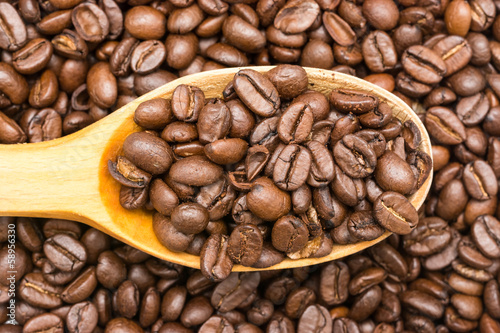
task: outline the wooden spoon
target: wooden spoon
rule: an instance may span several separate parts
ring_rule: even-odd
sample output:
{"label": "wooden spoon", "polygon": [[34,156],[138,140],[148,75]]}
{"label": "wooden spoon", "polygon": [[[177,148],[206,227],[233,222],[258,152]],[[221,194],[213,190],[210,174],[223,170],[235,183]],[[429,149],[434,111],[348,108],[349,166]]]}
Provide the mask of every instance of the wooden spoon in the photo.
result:
{"label": "wooden spoon", "polygon": [[[170,98],[175,88],[181,84],[197,86],[203,90],[207,98],[220,97],[225,86],[241,68],[226,69],[200,73],[180,78],[138,98],[105,118],[73,134],[52,141],[30,144],[0,145],[0,216],[22,216],[67,219],[85,223],[153,256],[179,264],[195,268],[200,268],[200,257],[184,253],[175,253],[160,244],[153,232],[152,223],[152,214],[143,210],[128,211],[119,204],[119,184],[108,174],[107,160],[116,160],[125,138],[131,133],[142,129],[133,122],[134,111],[141,102],[158,97]],[[354,89],[372,93],[392,107],[394,115],[402,121],[410,119],[418,125],[422,135],[422,141],[419,148],[432,157],[430,139],[420,119],[403,101],[381,88],[365,81],[345,74],[320,69],[306,68],[311,89],[327,94],[334,89]],[[376,240],[349,245],[335,245],[330,255],[321,258],[292,260],[288,259],[268,269],[283,269],[311,265],[340,258],[355,253],[379,242],[391,234],[387,232]],[[418,191],[410,197],[411,203],[418,209],[423,203],[431,186],[432,174]],[[235,265],[233,271],[250,271],[256,269]],[[256,71],[265,72],[274,67],[253,67]]]}

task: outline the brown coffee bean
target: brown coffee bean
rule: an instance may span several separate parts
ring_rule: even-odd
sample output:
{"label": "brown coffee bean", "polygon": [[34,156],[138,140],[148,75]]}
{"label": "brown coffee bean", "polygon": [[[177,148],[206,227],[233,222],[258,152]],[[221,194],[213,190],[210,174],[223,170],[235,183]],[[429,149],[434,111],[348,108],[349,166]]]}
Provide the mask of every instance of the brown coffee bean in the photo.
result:
{"label": "brown coffee bean", "polygon": [[80,35],[73,31],[68,29],[64,29],[61,33],[54,37],[51,42],[53,46],[55,51],[62,56],[78,60],[82,60],[86,58],[88,54],[89,50],[87,45]]}
{"label": "brown coffee bean", "polygon": [[306,91],[308,83],[307,73],[302,67],[294,65],[278,65],[265,74],[267,77],[276,88],[278,92],[280,97],[288,99],[295,98]]}
{"label": "brown coffee bean", "polygon": [[[202,22],[204,17],[203,12],[197,4],[192,4],[191,6],[183,8],[174,9],[172,13],[168,16],[167,27],[170,33],[184,34],[189,32],[193,30]],[[186,18],[190,18],[187,21]]]}
{"label": "brown coffee bean", "polygon": [[387,31],[393,29],[397,24],[399,17],[399,12],[394,2],[390,0],[368,0],[362,7],[363,13],[367,21],[376,29],[385,30]]}
{"label": "brown coffee bean", "polygon": [[232,45],[245,52],[254,53],[260,52],[264,47],[266,43],[265,36],[255,27],[243,19],[236,15],[232,15],[225,19],[222,28],[222,34],[226,39],[228,44]]}
{"label": "brown coffee bean", "polygon": [[236,138],[232,138],[226,139],[217,140],[209,144],[205,145],[204,152],[205,150],[205,154],[209,159],[218,164],[233,164],[239,161],[243,158],[246,153],[248,148],[248,144],[244,140]]}
{"label": "brown coffee bean", "polygon": [[15,104],[20,104],[24,102],[28,98],[29,90],[28,84],[24,77],[18,74],[11,66],[6,63],[1,62],[0,65],[0,92],[8,97],[9,101]]}
{"label": "brown coffee bean", "polygon": [[408,163],[400,158],[397,154],[391,151],[386,151],[378,160],[374,175],[378,185],[386,191],[394,191],[405,195],[413,191],[416,185],[415,178],[411,177],[413,173]]}
{"label": "brown coffee bean", "polygon": [[27,34],[26,27],[20,16],[14,7],[9,3],[0,3],[0,19],[2,23],[0,30],[0,48],[10,51],[15,51],[21,48],[27,41]]}
{"label": "brown coffee bean", "polygon": [[313,24],[316,18],[320,13],[319,5],[315,1],[305,0],[293,0],[288,2],[279,10],[274,19],[274,26],[278,29],[287,34],[292,34],[304,32],[306,30]]}
{"label": "brown coffee bean", "polygon": [[[172,164],[173,160],[172,148],[163,140],[148,133],[140,133],[134,133],[128,136],[124,141],[123,150],[125,157],[138,167],[152,174],[160,174],[166,172]],[[153,158],[154,162],[150,159]]]}
{"label": "brown coffee bean", "polygon": [[206,227],[209,221],[209,217],[208,212],[204,207],[196,203],[183,203],[174,208],[171,214],[171,223],[177,230],[186,234],[196,234],[202,232]]}
{"label": "brown coffee bean", "polygon": [[471,10],[469,5],[467,2],[460,0],[455,0],[450,3],[446,9],[445,16],[444,18],[448,32],[452,35],[457,35],[465,37],[470,28],[471,20]]}
{"label": "brown coffee bean", "polygon": [[170,218],[165,216],[158,213],[155,213],[153,217],[153,230],[156,236],[162,245],[166,246],[169,250],[177,252],[182,252],[186,250],[193,239],[195,235],[191,234],[187,234],[183,233],[176,229],[172,223]]}
{"label": "brown coffee bean", "polygon": [[309,236],[309,233],[307,228],[301,220],[292,216],[286,216],[281,218],[274,224],[272,232],[272,242],[274,247],[279,250],[287,253],[299,251],[305,246]]}
{"label": "brown coffee bean", "polygon": [[197,127],[200,142],[205,144],[214,142],[214,141],[222,139],[228,134],[231,124],[231,114],[225,103],[221,100],[217,100],[212,102],[207,103],[201,110],[198,118]]}
{"label": "brown coffee bean", "polygon": [[359,137],[351,134],[348,134],[335,144],[333,151],[335,160],[341,169],[348,175],[353,178],[363,178],[373,173],[375,167],[377,163],[377,159],[375,153],[368,143]]}
{"label": "brown coffee bean", "polygon": [[243,224],[237,226],[230,235],[228,242],[228,252],[229,256],[234,263],[243,265],[244,266],[251,266],[256,263],[259,259],[262,251],[263,241],[262,235],[260,231],[256,226],[249,224]]}
{"label": "brown coffee bean", "polygon": [[198,51],[198,38],[192,33],[189,33],[181,35],[173,34],[169,34],[165,42],[166,54],[166,63],[171,67],[179,70],[186,69],[192,62],[195,58]]}
{"label": "brown coffee bean", "polygon": [[335,42],[342,46],[349,46],[355,43],[356,39],[355,33],[352,29],[347,22],[346,22],[339,16],[333,12],[328,11],[323,13],[322,18],[325,27],[329,34]]}
{"label": "brown coffee bean", "polygon": [[454,112],[444,107],[431,107],[426,114],[425,123],[427,129],[432,137],[443,144],[458,144],[464,141],[466,137],[465,128]]}
{"label": "brown coffee bean", "polygon": [[469,44],[464,38],[459,36],[451,35],[452,36],[447,36],[437,42],[432,48],[437,54],[441,56],[445,63],[447,68],[446,75],[449,76],[455,73],[467,65],[471,58],[472,52]]}
{"label": "brown coffee bean", "polygon": [[263,220],[270,221],[275,221],[289,212],[291,208],[291,201],[290,196],[287,192],[283,191],[276,186],[273,181],[266,177],[260,177],[253,182],[250,192],[247,195],[247,204],[252,213]]}
{"label": "brown coffee bean", "polygon": [[223,280],[229,276],[232,270],[233,264],[228,254],[228,237],[220,234],[212,234],[207,240],[203,246],[200,256],[200,262],[201,270],[204,276],[211,281],[217,282]]}
{"label": "brown coffee bean", "polygon": [[280,106],[280,100],[278,92],[271,82],[263,75],[253,70],[249,69],[247,70],[242,70],[237,73],[234,78],[234,89],[240,98],[248,108],[258,115],[265,117],[269,117],[275,114]]}
{"label": "brown coffee bean", "polygon": [[160,39],[165,35],[167,21],[164,15],[159,11],[149,6],[135,6],[126,12],[124,22],[125,30],[135,38],[147,40],[152,39]]}
{"label": "brown coffee bean", "polygon": [[53,53],[53,48],[51,43],[47,39],[39,38],[31,40],[21,49],[13,53],[12,65],[19,74],[33,74],[43,69],[48,63]]}
{"label": "brown coffee bean", "polygon": [[44,313],[46,314],[41,314],[32,318],[26,322],[23,328],[23,332],[31,333],[43,331],[50,331],[56,333],[64,333],[64,325],[63,320],[54,314],[48,313]]}
{"label": "brown coffee bean", "polygon": [[398,234],[408,234],[418,224],[418,215],[415,209],[407,199],[399,193],[393,192],[384,192],[384,194],[380,195],[374,204],[374,216],[378,223],[387,229]]}
{"label": "brown coffee bean", "polygon": [[393,42],[389,35],[385,31],[376,30],[366,36],[362,43],[362,51],[365,62],[369,69],[374,72],[382,72],[395,66],[398,59],[395,47]]}
{"label": "brown coffee bean", "polygon": [[379,103],[378,99],[373,95],[353,90],[341,89],[343,90],[332,91],[329,96],[330,103],[337,109],[342,112],[349,113],[351,112],[355,114],[362,114],[370,111],[377,107]]}
{"label": "brown coffee bean", "polygon": [[401,62],[405,70],[418,81],[429,84],[433,84],[438,83],[442,79],[446,72],[446,65],[439,55],[430,49],[419,45],[414,45],[405,50],[402,57]]}
{"label": "brown coffee bean", "polygon": [[160,65],[162,64],[166,57],[166,49],[164,45],[160,41],[156,40],[149,40],[139,43],[135,48],[132,53],[130,60],[130,66],[133,72],[140,74],[147,74],[152,72],[159,68]]}
{"label": "brown coffee bean", "polygon": [[492,168],[486,162],[482,161],[476,161],[465,166],[464,170],[463,177],[464,184],[470,196],[478,200],[485,200],[495,196],[498,191],[498,184],[495,180],[495,176]]}
{"label": "brown coffee bean", "polygon": [[72,22],[78,34],[85,40],[89,42],[100,42],[104,40],[108,34],[110,25],[108,18],[104,11],[100,7],[95,4],[87,3],[79,5],[72,10]]}

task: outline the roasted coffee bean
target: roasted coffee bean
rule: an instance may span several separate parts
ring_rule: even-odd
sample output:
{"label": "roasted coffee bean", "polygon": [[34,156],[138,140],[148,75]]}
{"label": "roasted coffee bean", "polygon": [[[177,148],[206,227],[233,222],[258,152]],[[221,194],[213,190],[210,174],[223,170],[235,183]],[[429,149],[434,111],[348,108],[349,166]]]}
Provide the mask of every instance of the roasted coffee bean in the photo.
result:
{"label": "roasted coffee bean", "polygon": [[332,39],[338,44],[342,46],[349,46],[355,43],[356,39],[355,33],[346,21],[345,21],[339,16],[333,12],[328,11],[323,13],[322,20],[325,27]]}
{"label": "roasted coffee bean", "polygon": [[279,219],[274,225],[272,231],[272,242],[274,247],[279,250],[287,253],[299,251],[305,246],[309,236],[309,232],[305,224],[298,218],[291,216],[286,216]]}
{"label": "roasted coffee bean", "polygon": [[474,223],[471,228],[471,235],[474,242],[480,251],[486,256],[492,258],[498,258],[500,255],[500,248],[498,244],[499,231],[500,223],[495,217],[488,215],[483,215],[478,217]]}
{"label": "roasted coffee bean", "polygon": [[159,68],[160,65],[162,64],[166,57],[166,50],[164,44],[157,40],[149,40],[139,43],[135,48],[132,53],[130,60],[130,67],[134,73],[143,74],[147,74],[152,72]]}
{"label": "roasted coffee bean", "polygon": [[179,85],[174,91],[172,98],[172,111],[176,118],[182,121],[191,122],[197,121],[200,112],[204,105],[205,101],[204,93],[198,88],[185,85]]}
{"label": "roasted coffee bean", "polygon": [[24,77],[18,74],[11,66],[4,62],[0,62],[0,92],[8,98],[12,103],[16,104],[20,104],[26,101],[27,97],[28,99],[29,89],[28,84]]}
{"label": "roasted coffee bean", "polygon": [[43,249],[46,256],[58,269],[67,272],[79,271],[85,264],[87,259],[87,251],[81,242],[67,235],[61,234],[57,234],[47,239],[44,244]]}
{"label": "roasted coffee bean", "polygon": [[378,197],[374,204],[374,217],[379,224],[388,230],[400,234],[408,234],[418,224],[418,215],[415,209],[408,199],[400,194],[395,192],[386,192]]}
{"label": "roasted coffee bean", "polygon": [[409,164],[398,156],[397,154],[391,151],[386,151],[379,159],[377,162],[377,166],[374,173],[375,179],[380,187],[387,191],[394,191],[403,194],[407,194],[413,191],[416,185],[415,178],[412,177],[412,171]]}
{"label": "roasted coffee bean", "polygon": [[231,273],[228,278],[214,288],[211,298],[212,306],[219,311],[224,313],[235,309],[251,295],[256,289],[260,281],[260,276],[258,272],[253,272],[249,273]]}
{"label": "roasted coffee bean", "polygon": [[193,239],[194,235],[192,234],[186,234],[176,229],[172,222],[170,218],[160,214],[161,213],[155,213],[153,220],[153,230],[159,241],[165,246],[172,251],[181,252],[186,250],[190,243]]}
{"label": "roasted coffee bean", "polygon": [[228,108],[224,102],[220,100],[214,101],[216,102],[206,104],[201,110],[198,118],[197,127],[200,142],[205,144],[210,143],[223,138],[228,134],[231,123],[231,114]]}
{"label": "roasted coffee bean", "polygon": [[0,7],[2,27],[0,31],[0,48],[10,51],[15,51],[22,47],[26,43],[27,39],[27,34],[26,27],[20,16],[14,7],[9,3],[2,3]]}
{"label": "roasted coffee bean", "polygon": [[449,109],[442,107],[433,107],[428,110],[425,119],[425,124],[431,136],[442,144],[454,145],[463,142],[466,138],[466,134],[464,126],[455,114]]}
{"label": "roasted coffee bean", "polygon": [[352,90],[339,90],[335,91],[332,91],[329,96],[330,103],[337,109],[340,111],[347,113],[351,112],[357,114],[362,114],[368,112],[372,110],[378,106],[379,102],[377,98],[369,94],[356,91]]}
{"label": "roasted coffee bean", "polygon": [[21,126],[24,131],[27,135],[30,142],[38,142],[47,141],[58,138],[62,135],[62,128],[63,126],[61,117],[54,109],[48,108],[41,109],[43,110],[30,109],[25,112],[20,120]]}
{"label": "roasted coffee bean", "polygon": [[497,194],[498,190],[498,184],[495,180],[495,176],[492,168],[486,162],[482,161],[477,161],[472,163],[467,164],[464,169],[463,178],[464,184],[470,196],[476,199],[481,200],[486,200]]}
{"label": "roasted coffee bean", "polygon": [[366,141],[361,138],[354,135],[348,134],[335,144],[333,151],[335,160],[342,170],[351,177],[356,178],[363,178],[373,173],[375,167],[377,163],[377,158],[374,150],[370,147]]}
{"label": "roasted coffee bean", "polygon": [[326,308],[320,305],[311,305],[307,308],[306,308],[299,320],[298,329],[299,331],[320,332],[332,332],[332,320],[330,314]]}
{"label": "roasted coffee bean", "polygon": [[291,208],[291,201],[290,196],[288,193],[281,190],[267,177],[262,177],[255,180],[252,185],[250,191],[247,195],[247,205],[251,212],[261,219],[268,221],[275,221],[289,212]]}
{"label": "roasted coffee bean", "polygon": [[[23,332],[27,332],[31,333],[43,331],[50,331],[56,333],[64,333],[64,325],[63,320],[54,314],[48,313],[44,313],[46,314],[41,314],[32,318],[26,322],[23,328]],[[92,332],[90,331],[81,331],[84,332]]]}
{"label": "roasted coffee bean", "polygon": [[98,323],[98,313],[96,308],[91,302],[87,301],[85,302],[77,303],[71,307],[66,317],[66,325],[70,333],[77,332],[93,332],[96,327]]}
{"label": "roasted coffee bean", "polygon": [[43,69],[48,63],[53,53],[53,49],[52,45],[48,40],[41,38],[31,40],[21,49],[13,53],[12,66],[21,74],[33,74]]}
{"label": "roasted coffee bean", "polygon": [[269,117],[274,115],[280,106],[280,100],[278,92],[271,82],[263,75],[253,70],[241,70],[235,75],[234,82],[234,87],[235,91],[248,108],[258,115],[264,117]]}
{"label": "roasted coffee bean", "polygon": [[61,299],[67,303],[74,304],[83,301],[91,295],[95,289],[97,285],[96,270],[94,266],[90,266],[83,271],[69,284],[65,288],[61,294]]}
{"label": "roasted coffee bean", "polygon": [[231,272],[233,264],[228,253],[228,237],[220,234],[213,234],[208,238],[203,247],[200,255],[201,267],[204,276],[210,277],[210,281],[220,281],[226,278]]}
{"label": "roasted coffee bean", "polygon": [[[163,173],[169,169],[173,161],[172,150],[166,142],[155,136],[147,133],[133,133],[125,139],[123,148],[125,157],[126,157],[135,165],[149,173],[154,174],[159,174]],[[151,157],[155,161],[151,162]]]}
{"label": "roasted coffee bean", "polygon": [[415,45],[406,49],[402,57],[401,62],[405,70],[418,81],[428,84],[435,84],[439,82],[446,73],[446,65],[439,55],[430,49],[419,45]]}
{"label": "roasted coffee bean", "polygon": [[167,20],[164,15],[160,11],[148,6],[135,6],[126,13],[124,20],[124,26],[126,31],[135,38],[148,40],[149,39],[160,39],[165,33]]}
{"label": "roasted coffee bean", "polygon": [[256,263],[259,259],[262,251],[263,239],[261,232],[256,226],[249,224],[243,224],[237,226],[232,232],[228,241],[228,254],[232,261],[238,264],[242,264],[244,266],[251,266]]}
{"label": "roasted coffee bean", "polygon": [[87,45],[83,39],[77,33],[73,31],[68,29],[64,29],[61,33],[54,37],[51,41],[55,51],[62,56],[70,58],[79,60],[84,59],[87,57],[89,50]]}
{"label": "roasted coffee bean", "polygon": [[87,3],[79,5],[72,10],[72,22],[78,34],[85,40],[89,42],[100,42],[104,40],[108,34],[110,25],[108,18],[104,11],[100,7],[95,4]]}
{"label": "roasted coffee bean", "polygon": [[305,183],[308,177],[311,166],[311,154],[308,149],[294,144],[290,144],[285,147],[279,155],[274,168],[273,177],[274,182],[278,188],[288,191],[293,191],[297,189]]}
{"label": "roasted coffee bean", "polygon": [[21,281],[19,288],[19,293],[22,299],[23,299],[31,305],[45,309],[52,309],[62,305],[62,300],[59,298],[63,288],[62,286],[54,286],[48,283],[43,277],[41,273],[28,273]]}
{"label": "roasted coffee bean", "polygon": [[281,116],[277,128],[280,139],[285,143],[301,143],[308,137],[312,128],[313,120],[313,114],[309,105],[305,103],[297,102],[291,104],[284,112]]}
{"label": "roasted coffee bean", "polygon": [[377,238],[381,236],[384,232],[384,228],[379,225],[375,220],[371,213],[367,211],[358,211],[350,214],[349,221],[347,227],[350,234],[355,238],[364,241],[369,241]]}
{"label": "roasted coffee bean", "polygon": [[432,48],[437,54],[441,56],[445,63],[447,68],[446,75],[449,76],[463,68],[470,60],[472,56],[472,51],[470,46],[466,40],[462,37],[454,35],[446,36],[433,45]]}
{"label": "roasted coffee bean", "polygon": [[395,47],[393,42],[389,35],[383,31],[377,30],[366,36],[362,44],[362,49],[363,57],[367,66],[374,72],[381,72],[393,68],[396,64],[398,59]]}

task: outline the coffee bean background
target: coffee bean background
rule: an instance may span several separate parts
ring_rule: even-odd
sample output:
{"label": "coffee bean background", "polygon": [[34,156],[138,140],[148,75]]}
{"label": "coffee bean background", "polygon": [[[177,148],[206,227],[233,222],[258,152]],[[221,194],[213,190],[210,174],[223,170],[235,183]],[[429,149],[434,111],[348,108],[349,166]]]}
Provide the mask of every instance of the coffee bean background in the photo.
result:
{"label": "coffee bean background", "polygon": [[[385,242],[341,261],[299,269],[254,273],[232,273],[226,280],[214,284],[203,277],[201,272],[162,262],[83,225],[69,221],[0,217],[0,304],[0,322],[7,320],[8,289],[5,285],[8,271],[7,224],[16,223],[17,234],[16,255],[17,284],[16,313],[20,326],[0,325],[0,332],[178,332],[200,331],[205,332],[500,332],[500,302],[500,228],[497,183],[500,172],[500,19],[497,15],[500,2],[491,0],[366,0],[362,1],[330,0],[265,0],[251,1],[192,0],[146,1],[19,0],[0,3],[0,142],[9,144],[50,140],[77,131],[141,95],[182,75],[229,66],[262,65],[285,63],[332,69],[361,77],[397,94],[421,116],[433,141],[434,186],[420,215],[420,224],[407,236],[392,236]],[[252,126],[243,113],[241,122],[230,130],[243,135]],[[398,131],[395,124],[382,133],[387,140]]]}

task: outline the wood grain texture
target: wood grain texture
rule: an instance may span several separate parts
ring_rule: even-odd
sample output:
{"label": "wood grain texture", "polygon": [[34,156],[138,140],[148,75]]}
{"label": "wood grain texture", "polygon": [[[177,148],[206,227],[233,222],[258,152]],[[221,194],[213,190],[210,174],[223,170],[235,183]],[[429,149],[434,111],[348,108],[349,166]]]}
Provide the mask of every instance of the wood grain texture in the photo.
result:
{"label": "wood grain texture", "polygon": [[[141,130],[133,121],[134,111],[141,102],[157,97],[170,98],[176,86],[183,84],[198,86],[204,91],[207,98],[220,97],[225,86],[241,68],[232,68],[200,73],[180,78],[142,96],[101,120],[75,133],[56,140],[34,144],[0,145],[0,216],[24,216],[69,219],[85,223],[102,231],[130,245],[159,258],[190,267],[199,268],[199,257],[184,253],[173,253],[159,243],[152,230],[152,214],[141,210],[129,211],[122,208],[119,203],[119,184],[107,173],[107,161],[115,158],[120,153],[123,142],[130,133]],[[327,94],[335,89],[355,89],[372,93],[390,105],[395,116],[403,121],[410,119],[416,123],[422,134],[422,139],[419,149],[424,151],[432,157],[429,136],[417,115],[400,99],[383,89],[360,79],[347,75],[326,70],[306,68],[309,78],[309,85],[311,89]],[[336,259],[358,252],[388,237],[391,233],[387,232],[374,241],[342,246],[336,244],[329,256],[321,258],[292,260],[288,259],[268,269],[281,269],[311,265]],[[421,207],[431,186],[432,173],[421,189],[410,197],[411,202],[417,209]],[[249,271],[254,269],[236,265],[233,271]],[[251,68],[263,72],[268,71],[272,66]]]}

